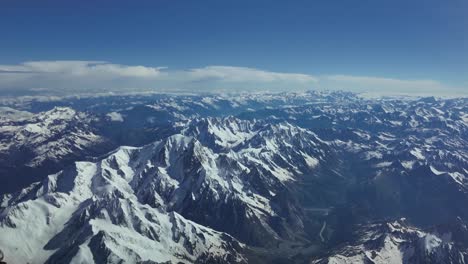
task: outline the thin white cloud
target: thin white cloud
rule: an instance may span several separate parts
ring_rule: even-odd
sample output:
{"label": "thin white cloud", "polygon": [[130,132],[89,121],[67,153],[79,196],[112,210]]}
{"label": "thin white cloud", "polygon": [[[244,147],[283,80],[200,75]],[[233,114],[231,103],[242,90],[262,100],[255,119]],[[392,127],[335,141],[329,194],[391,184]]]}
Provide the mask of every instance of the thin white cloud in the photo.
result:
{"label": "thin white cloud", "polygon": [[19,65],[0,65],[0,72],[6,73],[27,74],[56,74],[78,76],[86,76],[90,75],[94,76],[113,77],[159,77],[163,74],[161,71],[164,67],[129,66],[126,65],[114,64],[102,61],[31,61],[29,62],[25,62]]}
{"label": "thin white cloud", "polygon": [[221,66],[209,66],[205,67],[188,70],[191,77],[198,80],[211,79],[229,82],[288,82],[309,83],[313,83],[319,80],[311,75],[295,73],[283,73],[266,71],[252,68],[243,67]]}
{"label": "thin white cloud", "polygon": [[398,79],[377,77],[361,76],[339,75],[331,75],[326,77],[328,80],[346,83],[352,83],[361,85],[366,86],[380,86],[400,88],[419,89],[430,87],[440,88],[442,85],[440,82],[432,80],[404,80]]}
{"label": "thin white cloud", "polygon": [[193,92],[214,92],[219,91],[228,92],[261,91],[283,91],[316,89],[345,90],[382,95],[408,94],[417,95],[442,95],[446,94],[466,96],[468,89],[452,87],[434,80],[406,80],[365,76],[333,75],[314,76],[309,74],[276,72],[246,67],[218,66],[210,66],[181,70],[173,70],[162,67],[155,67],[136,65],[124,65],[111,63],[103,61],[30,61],[19,64],[11,65],[0,65],[0,95],[43,95],[47,96],[60,95],[73,95],[85,93],[101,93],[156,92],[170,92],[174,91]]}
{"label": "thin white cloud", "polygon": [[407,80],[392,78],[379,77],[344,75],[329,75],[320,77],[321,87],[328,89],[340,89],[351,90],[357,92],[363,92],[375,95],[420,95],[424,96],[428,95],[445,96],[466,96],[467,90],[460,87],[455,87],[447,85],[435,80],[425,79]]}
{"label": "thin white cloud", "polygon": [[310,89],[312,84],[318,81],[315,77],[305,74],[272,72],[251,68],[223,66],[212,66],[182,70],[170,70],[163,67],[134,66],[115,64],[103,61],[30,61],[15,65],[0,65],[0,94],[15,91],[31,92],[35,94],[41,93],[60,94],[99,92],[158,91],[217,91],[221,90],[236,91],[246,91],[259,89],[264,90],[278,90],[287,87],[291,89]]}

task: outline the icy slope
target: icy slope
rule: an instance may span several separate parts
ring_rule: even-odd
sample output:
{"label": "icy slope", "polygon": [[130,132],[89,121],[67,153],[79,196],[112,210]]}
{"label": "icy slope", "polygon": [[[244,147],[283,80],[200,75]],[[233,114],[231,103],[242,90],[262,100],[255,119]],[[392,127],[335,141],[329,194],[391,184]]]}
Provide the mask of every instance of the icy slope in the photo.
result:
{"label": "icy slope", "polygon": [[[241,253],[242,247],[233,237],[202,226],[208,226],[216,230],[225,232],[249,244],[266,245],[280,239],[292,239],[302,233],[302,213],[289,188],[290,184],[314,170],[325,157],[328,146],[312,133],[285,123],[274,125],[257,124],[232,118],[222,119],[204,119],[190,123],[185,131],[141,148],[121,147],[98,162],[78,162],[73,166],[25,189],[20,193],[3,197],[0,215],[0,245],[11,262],[68,262],[74,260],[116,263],[120,260],[136,262],[145,260],[183,262],[205,261],[210,259],[229,262],[243,261]],[[227,131],[236,136],[237,143],[226,143],[230,136]],[[223,125],[215,129],[205,124],[215,124],[219,122]],[[204,140],[216,137],[214,142]]]}
{"label": "icy slope", "polygon": [[168,261],[175,263],[191,263],[197,261],[217,260],[221,263],[241,262],[244,260],[238,252],[243,246],[229,236],[201,226],[186,219],[174,212],[168,212],[161,208],[153,208],[140,202],[123,170],[114,174],[113,161],[127,159],[131,149],[122,149],[103,161],[97,163],[77,162],[74,167],[51,176],[42,182],[34,185],[18,194],[5,197],[2,203],[3,208],[0,215],[0,246],[5,254],[7,263],[116,263],[122,261],[133,263],[150,260],[158,263]]}
{"label": "icy slope", "polygon": [[96,117],[86,113],[76,111],[70,108],[58,107],[49,111],[19,119],[0,119],[0,157],[4,156],[7,163],[19,163],[26,166],[35,167],[42,165],[45,162],[61,162],[64,158],[72,156],[82,156],[94,153],[94,149],[98,148],[106,143],[106,139],[96,133],[93,128],[92,123]]}
{"label": "icy slope", "polygon": [[367,263],[384,264],[389,263],[393,264],[408,263],[466,263],[468,260],[468,253],[465,247],[460,247],[451,239],[452,235],[450,232],[440,234],[427,232],[421,230],[410,226],[403,220],[393,222],[374,224],[362,227],[357,231],[358,239],[355,243],[343,247],[331,252],[330,256],[319,260],[315,260],[311,263],[347,264],[349,263],[362,264]]}

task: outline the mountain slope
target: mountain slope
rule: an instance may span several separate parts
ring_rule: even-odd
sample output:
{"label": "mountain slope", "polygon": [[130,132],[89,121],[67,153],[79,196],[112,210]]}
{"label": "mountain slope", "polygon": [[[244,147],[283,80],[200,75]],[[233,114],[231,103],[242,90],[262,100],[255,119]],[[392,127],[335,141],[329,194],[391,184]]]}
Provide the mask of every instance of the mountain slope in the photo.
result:
{"label": "mountain slope", "polygon": [[[2,135],[1,147],[2,155],[8,155],[9,162],[25,164],[32,167],[41,165],[45,162],[58,162],[71,155],[78,156],[80,152],[88,154],[94,153],[93,150],[101,145],[106,143],[104,138],[96,134],[91,124],[96,118],[92,115],[76,111],[70,108],[55,108],[49,111],[40,113],[26,119],[2,121],[2,127],[1,131]],[[21,160],[15,160],[16,157]]]}
{"label": "mountain slope", "polygon": [[[0,237],[15,237],[28,242],[0,239],[0,248],[6,247],[10,257],[18,251],[22,261],[33,257],[52,263],[91,259],[98,263],[125,261],[135,262],[158,258],[174,261],[203,262],[209,258],[223,262],[249,260],[255,263],[302,263],[331,250],[322,261],[339,260],[343,254],[346,261],[389,261],[404,262],[405,258],[430,263],[458,263],[468,244],[468,239],[447,239],[447,233],[429,228],[458,217],[462,222],[468,219],[466,207],[468,200],[466,100],[364,100],[351,96],[331,94],[300,105],[281,105],[270,107],[278,98],[269,101],[268,96],[254,96],[256,111],[250,110],[241,115],[248,119],[206,117],[189,107],[197,103],[189,98],[169,98],[159,107],[148,103],[143,109],[116,110],[115,114],[93,122],[96,115],[58,108],[37,120],[24,113],[11,113],[23,116],[14,122],[6,118],[0,122],[16,123],[20,131],[34,119],[52,133],[16,133],[24,136],[25,146],[52,146],[49,142],[60,142],[66,151],[73,141],[59,141],[72,137],[75,132],[89,131],[99,136],[105,127],[124,142],[133,142],[129,137],[139,140],[144,133],[158,141],[142,147],[123,147],[97,158],[88,158],[91,162],[79,162],[65,170],[16,194],[4,196],[0,210]],[[155,111],[144,112],[151,107],[172,115],[169,121],[148,119]],[[211,104],[210,112],[228,102],[207,96],[202,105]],[[52,147],[51,153],[42,152],[63,165],[63,156]],[[435,242],[436,257],[425,253],[426,241]],[[387,220],[406,217],[414,226]],[[82,159],[79,150],[70,148],[72,159]],[[238,102],[233,99],[229,105],[242,104],[246,107],[253,103]],[[386,224],[367,224],[384,219]],[[37,140],[52,135],[52,139]]]}
{"label": "mountain slope", "polygon": [[370,263],[381,264],[390,263],[394,264],[403,263],[466,263],[468,260],[468,250],[463,246],[458,245],[452,240],[453,235],[451,232],[437,233],[426,232],[411,226],[402,219],[397,221],[391,222],[372,224],[363,226],[356,231],[357,238],[355,242],[350,245],[344,246],[331,252],[330,256],[312,262],[317,264],[327,263],[332,264],[363,263]]}
{"label": "mountain slope", "polygon": [[0,247],[4,251],[7,263],[114,263],[122,261],[133,263],[151,260],[158,263],[167,261],[189,263],[196,261],[204,262],[210,260],[228,263],[244,261],[238,252],[243,247],[230,236],[201,226],[184,218],[175,212],[168,212],[161,208],[153,208],[139,202],[130,184],[123,175],[109,173],[116,159],[128,159],[132,149],[122,149],[98,163],[78,162],[71,168],[49,177],[41,183],[35,184],[17,195],[4,197],[0,216]]}
{"label": "mountain slope", "polygon": [[[306,236],[303,232],[303,214],[292,194],[291,184],[316,168],[324,158],[327,145],[310,132],[287,124],[274,125],[256,124],[232,118],[222,119],[209,118],[190,123],[184,132],[140,148],[122,147],[97,162],[78,162],[66,170],[50,176],[41,183],[34,184],[20,193],[4,197],[0,216],[2,237],[14,236],[18,239],[14,243],[0,239],[0,247],[5,248],[5,254],[29,261],[66,261],[93,256],[96,262],[114,262],[119,259],[141,261],[151,257],[149,251],[158,251],[170,260],[187,258],[190,262],[202,258],[242,260],[240,253],[242,246],[228,235],[214,231],[204,226],[225,232],[251,245],[268,246],[279,240],[295,240]],[[225,128],[242,139],[236,144],[215,145],[225,140]],[[223,123],[223,128],[213,129],[205,123]],[[29,245],[16,252],[21,240],[28,240]],[[31,238],[30,230],[42,230]],[[142,247],[151,241],[147,239],[153,240],[154,246]],[[214,145],[205,139],[217,138]],[[125,243],[119,244],[126,237],[131,240]]]}

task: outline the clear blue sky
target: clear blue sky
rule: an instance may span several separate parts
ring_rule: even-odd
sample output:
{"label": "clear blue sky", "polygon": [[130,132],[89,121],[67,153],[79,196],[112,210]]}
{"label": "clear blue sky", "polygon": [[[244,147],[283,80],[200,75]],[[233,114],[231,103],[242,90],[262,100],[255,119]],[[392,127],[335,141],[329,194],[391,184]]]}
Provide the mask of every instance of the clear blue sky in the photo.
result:
{"label": "clear blue sky", "polygon": [[272,72],[309,74],[314,76],[329,75],[363,76],[404,80],[435,80],[449,86],[468,87],[468,0],[384,0],[262,1],[243,0],[191,1],[34,1],[3,1],[0,5],[0,65],[15,65],[28,61],[54,61],[59,60],[104,61],[122,65],[164,66],[175,71],[217,65],[254,68]]}

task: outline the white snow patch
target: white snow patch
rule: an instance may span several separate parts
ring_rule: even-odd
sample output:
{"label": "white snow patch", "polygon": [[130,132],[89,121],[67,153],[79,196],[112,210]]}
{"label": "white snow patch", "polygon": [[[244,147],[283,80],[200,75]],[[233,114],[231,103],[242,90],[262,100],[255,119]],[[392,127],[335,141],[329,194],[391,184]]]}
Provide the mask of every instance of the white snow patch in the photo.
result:
{"label": "white snow patch", "polygon": [[411,169],[412,169],[415,163],[415,161],[401,161],[401,165],[405,168],[410,170]]}
{"label": "white snow patch", "polygon": [[436,236],[431,234],[427,234],[424,238],[424,244],[426,252],[431,253],[434,249],[439,247],[442,243],[441,239]]}
{"label": "white snow patch", "polygon": [[441,175],[445,173],[445,172],[437,170],[437,169],[432,166],[430,166],[431,171],[435,174],[437,175]]}
{"label": "white snow patch", "polygon": [[314,168],[319,164],[319,160],[317,158],[311,157],[312,156],[305,154],[307,153],[302,153],[303,157],[307,164],[310,168]]}
{"label": "white snow patch", "polygon": [[123,122],[124,120],[123,116],[121,116],[123,115],[117,112],[111,112],[107,114],[107,117],[109,117],[111,121],[116,122]]}
{"label": "white snow patch", "polygon": [[423,155],[421,150],[419,148],[415,148],[409,152],[415,157],[420,160],[424,160],[425,159],[424,155]]}

